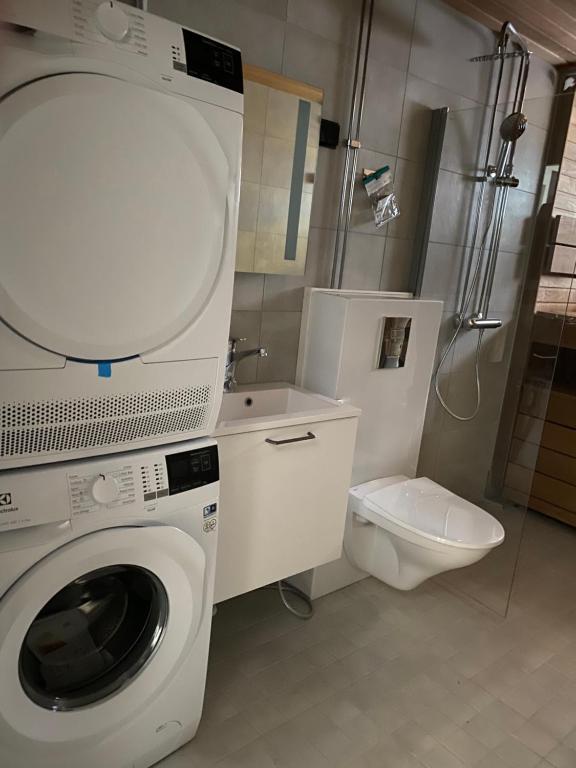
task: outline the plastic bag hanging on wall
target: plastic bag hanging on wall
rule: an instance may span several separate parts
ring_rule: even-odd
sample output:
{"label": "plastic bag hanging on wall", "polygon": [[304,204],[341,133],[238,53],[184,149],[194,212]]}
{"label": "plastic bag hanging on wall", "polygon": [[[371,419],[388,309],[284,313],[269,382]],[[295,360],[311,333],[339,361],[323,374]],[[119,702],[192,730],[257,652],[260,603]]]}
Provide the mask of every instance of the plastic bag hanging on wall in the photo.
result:
{"label": "plastic bag hanging on wall", "polygon": [[364,173],[363,180],[363,184],[370,200],[373,212],[375,224],[378,228],[382,226],[400,215],[400,210],[396,195],[393,189],[392,178],[389,166],[384,166],[375,171]]}

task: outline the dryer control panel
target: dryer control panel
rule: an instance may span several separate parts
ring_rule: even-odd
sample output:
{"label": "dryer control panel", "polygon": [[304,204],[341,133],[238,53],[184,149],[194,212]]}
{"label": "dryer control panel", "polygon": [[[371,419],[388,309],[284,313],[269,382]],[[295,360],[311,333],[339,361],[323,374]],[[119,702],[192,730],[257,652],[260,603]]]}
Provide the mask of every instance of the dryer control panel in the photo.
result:
{"label": "dryer control panel", "polygon": [[0,20],[21,31],[45,33],[82,44],[76,54],[134,66],[148,76],[152,76],[168,89],[242,112],[243,77],[241,55],[238,49],[223,42],[117,0],[49,0],[0,0]]}
{"label": "dryer control panel", "polygon": [[182,71],[186,71],[188,75],[211,82],[239,93],[243,93],[243,80],[241,56],[240,51],[211,38],[206,37],[183,27],[183,34],[186,60],[185,65],[181,60],[173,59],[173,67]]}

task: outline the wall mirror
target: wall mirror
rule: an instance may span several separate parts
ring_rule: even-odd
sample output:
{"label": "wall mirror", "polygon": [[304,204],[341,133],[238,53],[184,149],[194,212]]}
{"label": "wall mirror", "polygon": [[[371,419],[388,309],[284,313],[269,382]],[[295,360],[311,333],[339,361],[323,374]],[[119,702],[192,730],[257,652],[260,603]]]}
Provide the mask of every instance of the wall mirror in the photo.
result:
{"label": "wall mirror", "polygon": [[310,216],[317,161],[323,90],[250,65],[244,65],[244,128],[240,204],[236,264],[236,271],[249,272],[302,275],[305,268]]}

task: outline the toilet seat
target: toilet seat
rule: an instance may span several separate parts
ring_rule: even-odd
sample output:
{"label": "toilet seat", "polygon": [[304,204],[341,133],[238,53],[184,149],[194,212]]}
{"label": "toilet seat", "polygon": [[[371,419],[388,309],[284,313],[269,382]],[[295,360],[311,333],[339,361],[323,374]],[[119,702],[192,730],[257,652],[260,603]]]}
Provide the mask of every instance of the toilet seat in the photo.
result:
{"label": "toilet seat", "polygon": [[498,520],[479,507],[461,498],[427,478],[409,479],[403,476],[376,479],[350,489],[349,507],[344,544],[346,555],[352,565],[391,586],[403,590],[413,589],[426,580],[441,572],[472,565],[504,541],[504,529]]}
{"label": "toilet seat", "polygon": [[421,538],[451,546],[479,549],[500,544],[504,538],[504,530],[499,521],[479,507],[460,497],[427,478],[420,478],[392,483],[366,494],[363,498],[363,505],[356,513],[378,526],[385,527],[384,519]]}

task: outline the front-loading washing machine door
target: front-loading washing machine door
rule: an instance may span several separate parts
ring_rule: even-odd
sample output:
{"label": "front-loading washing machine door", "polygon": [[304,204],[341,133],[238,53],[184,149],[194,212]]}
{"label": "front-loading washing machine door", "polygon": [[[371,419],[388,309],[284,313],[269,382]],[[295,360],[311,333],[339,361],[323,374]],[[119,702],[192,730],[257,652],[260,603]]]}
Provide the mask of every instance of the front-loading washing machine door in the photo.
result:
{"label": "front-loading washing machine door", "polygon": [[35,564],[0,601],[0,754],[12,744],[22,753],[21,739],[27,737],[37,750],[44,743],[49,748],[64,742],[69,749],[72,743],[107,731],[133,716],[155,698],[178,672],[195,639],[204,611],[212,608],[204,605],[205,555],[198,542],[180,530],[166,525],[137,528],[116,528],[92,533],[65,545]]}
{"label": "front-loading washing machine door", "polygon": [[222,262],[229,190],[232,183],[227,157],[203,113],[188,99],[103,74],[71,73],[45,77],[31,82],[6,95],[0,103],[0,318],[18,333],[41,347],[69,357],[84,360],[112,360],[137,355],[162,345],[182,331],[200,314],[214,287]]}

